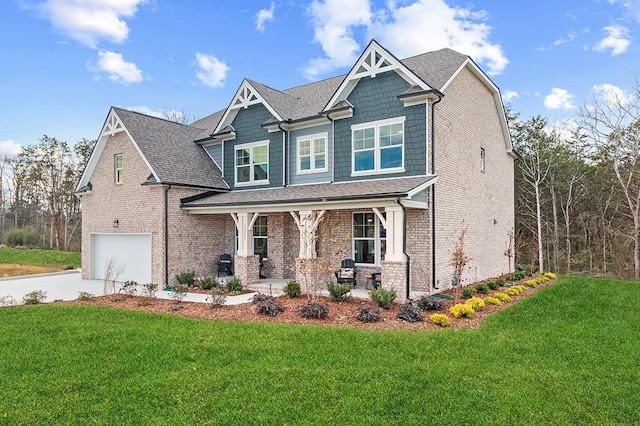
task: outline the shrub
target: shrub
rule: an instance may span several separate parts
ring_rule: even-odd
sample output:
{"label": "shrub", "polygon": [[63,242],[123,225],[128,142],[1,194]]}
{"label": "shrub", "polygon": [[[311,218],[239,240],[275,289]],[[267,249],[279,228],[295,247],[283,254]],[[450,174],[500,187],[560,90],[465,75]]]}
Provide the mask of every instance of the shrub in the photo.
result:
{"label": "shrub", "polygon": [[444,304],[441,300],[436,297],[432,296],[422,296],[417,303],[421,310],[434,310],[439,311],[444,309]]}
{"label": "shrub", "polygon": [[239,294],[242,290],[242,285],[241,280],[238,276],[233,276],[227,283],[226,287],[229,292],[233,295],[235,294]]}
{"label": "shrub", "polygon": [[251,300],[253,304],[257,304],[262,302],[276,300],[273,296],[262,293],[258,293],[253,296]]}
{"label": "shrub", "polygon": [[171,307],[170,305],[169,311],[179,311],[183,309],[183,306],[179,305],[172,305]]}
{"label": "shrub", "polygon": [[152,283],[148,283],[143,285],[143,293],[146,297],[155,298],[158,290],[158,284]]}
{"label": "shrub", "polygon": [[556,279],[557,278],[556,274],[555,274],[551,272],[546,272],[542,275],[545,277],[549,279],[550,280]]}
{"label": "shrub", "polygon": [[498,298],[492,297],[488,297],[484,299],[485,302],[490,304],[498,306],[502,304],[502,303]]}
{"label": "shrub", "polygon": [[523,282],[523,284],[529,287],[535,288],[539,283],[537,280],[533,280],[533,279],[531,280],[527,280]]}
{"label": "shrub", "polygon": [[443,327],[446,327],[450,325],[450,319],[444,314],[434,313],[436,314],[433,314],[429,317],[432,322]]}
{"label": "shrub", "polygon": [[382,314],[379,308],[375,307],[370,307],[366,306],[358,308],[358,313],[356,318],[361,322],[370,323],[377,322],[382,319]]}
{"label": "shrub", "polygon": [[515,296],[519,294],[520,294],[520,292],[517,288],[513,287],[509,287],[511,288],[508,288],[503,292],[510,296]]}
{"label": "shrub", "polygon": [[31,292],[24,295],[22,300],[23,304],[28,305],[33,305],[43,303],[46,299],[46,292],[40,290],[36,290]]}
{"label": "shrub", "polygon": [[496,289],[500,288],[501,284],[496,280],[497,281],[491,281],[487,283],[486,283],[488,288],[492,290],[498,290]]}
{"label": "shrub", "polygon": [[171,293],[171,298],[177,302],[179,303],[183,301],[187,294],[188,290],[188,284],[179,283],[175,285],[174,286]]}
{"label": "shrub", "polygon": [[474,310],[469,305],[465,304],[456,304],[450,308],[450,311],[455,318],[463,318],[461,317],[469,318],[473,318]]}
{"label": "shrub", "polygon": [[391,289],[387,290],[381,286],[376,289],[370,291],[370,295],[371,299],[380,307],[385,309],[389,309],[392,305],[397,295],[395,289]]}
{"label": "shrub", "polygon": [[195,281],[195,272],[193,271],[186,271],[180,273],[176,275],[176,281],[180,284],[186,285],[189,286],[193,286],[193,285]]}
{"label": "shrub", "polygon": [[484,308],[485,304],[484,300],[478,297],[472,297],[464,303],[468,305],[476,312],[482,311]]}
{"label": "shrub", "polygon": [[497,292],[492,296],[502,302],[508,302],[512,299],[507,294],[499,292]]}
{"label": "shrub", "polygon": [[486,294],[489,292],[489,288],[487,284],[485,283],[481,283],[476,286],[476,292],[480,294]]}
{"label": "shrub", "polygon": [[412,305],[407,303],[407,304],[400,305],[397,316],[398,319],[409,322],[420,322],[424,320],[418,308],[417,308]]}
{"label": "shrub", "polygon": [[274,298],[269,296],[260,301],[254,303],[256,307],[258,313],[275,316],[284,311],[284,306]]}
{"label": "shrub", "polygon": [[137,287],[138,283],[134,281],[128,280],[122,284],[122,286],[119,291],[130,296],[135,296],[137,292]]}
{"label": "shrub", "polygon": [[210,303],[212,307],[216,307],[224,305],[226,303],[227,297],[222,289],[218,287],[214,287],[210,289],[209,296],[207,296],[206,301]]}
{"label": "shrub", "polygon": [[295,280],[292,280],[287,282],[283,288],[283,293],[287,295],[287,296],[291,298],[295,298],[301,295],[301,287],[299,283]]}
{"label": "shrub", "polygon": [[40,236],[36,230],[32,227],[26,227],[24,228],[15,228],[5,231],[5,243],[10,247],[22,246],[23,247],[40,247]]}
{"label": "shrub", "polygon": [[0,307],[5,306],[10,306],[15,305],[18,303],[16,299],[10,295],[5,295],[7,296],[1,296],[0,299]]}
{"label": "shrub", "polygon": [[514,288],[520,292],[521,293],[526,291],[527,290],[525,286],[521,285],[518,285],[511,288]]}
{"label": "shrub", "polygon": [[476,292],[475,289],[469,287],[465,287],[463,290],[462,294],[462,298],[467,299],[469,299],[475,296]]}
{"label": "shrub", "polygon": [[79,292],[77,299],[77,300],[82,301],[87,301],[92,299],[96,297],[95,296],[94,294],[82,291],[83,292]]}
{"label": "shrub", "polygon": [[494,281],[496,282],[495,283],[499,285],[497,286],[501,286],[504,285],[505,281],[502,279],[498,279]]}
{"label": "shrub", "polygon": [[342,284],[336,283],[332,281],[326,282],[327,290],[328,290],[331,298],[331,300],[340,302],[344,301],[348,301],[352,297],[350,291],[351,293],[352,285],[350,284]]}
{"label": "shrub", "polygon": [[201,288],[205,290],[209,290],[215,287],[216,287],[220,286],[215,276],[209,275],[201,278],[200,277],[199,283]]}
{"label": "shrub", "polygon": [[327,318],[329,311],[329,305],[324,303],[314,302],[309,302],[305,304],[300,306],[299,306],[297,310],[300,315],[305,318],[314,318],[318,319]]}

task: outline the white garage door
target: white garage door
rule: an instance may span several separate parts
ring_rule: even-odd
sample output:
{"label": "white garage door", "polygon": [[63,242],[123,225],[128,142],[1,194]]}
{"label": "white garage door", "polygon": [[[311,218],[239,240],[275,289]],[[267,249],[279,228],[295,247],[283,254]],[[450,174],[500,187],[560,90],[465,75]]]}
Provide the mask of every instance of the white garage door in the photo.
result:
{"label": "white garage door", "polygon": [[151,282],[151,234],[92,234],[92,260],[91,275],[93,279],[104,279],[105,275],[105,267],[112,258],[117,268],[123,272],[118,276],[118,281],[134,280],[140,284],[145,284]]}

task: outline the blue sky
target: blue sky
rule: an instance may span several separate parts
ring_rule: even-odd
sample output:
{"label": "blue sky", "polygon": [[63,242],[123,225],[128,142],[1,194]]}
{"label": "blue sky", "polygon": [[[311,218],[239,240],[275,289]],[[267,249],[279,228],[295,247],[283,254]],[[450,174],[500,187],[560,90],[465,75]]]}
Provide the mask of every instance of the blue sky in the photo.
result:
{"label": "blue sky", "polygon": [[35,144],[43,134],[73,143],[83,138],[96,139],[111,105],[160,116],[165,111],[185,112],[189,118],[201,118],[227,106],[244,76],[280,90],[347,72],[372,37],[400,58],[446,47],[470,55],[500,88],[505,101],[525,119],[540,114],[559,126],[570,126],[581,106],[597,97],[611,95],[630,96],[640,69],[640,0],[549,0],[527,1],[486,0],[468,1],[444,0],[315,0],[311,1],[215,0],[3,0],[0,6],[0,154],[13,154],[23,145]]}

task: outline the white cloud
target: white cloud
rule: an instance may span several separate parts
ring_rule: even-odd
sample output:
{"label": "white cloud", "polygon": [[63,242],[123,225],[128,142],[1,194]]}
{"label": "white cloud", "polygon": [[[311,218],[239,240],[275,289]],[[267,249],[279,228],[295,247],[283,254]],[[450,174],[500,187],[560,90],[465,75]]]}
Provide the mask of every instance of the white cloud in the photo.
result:
{"label": "white cloud", "polygon": [[128,106],[127,109],[141,113],[151,116],[160,118],[164,118],[163,111],[157,111],[150,108],[146,106]]}
{"label": "white cloud", "polygon": [[0,157],[7,157],[11,158],[14,157],[21,152],[23,147],[15,141],[11,140],[0,140]]}
{"label": "white cloud", "polygon": [[596,98],[608,105],[613,106],[617,105],[622,106],[629,104],[633,101],[633,97],[622,89],[614,85],[604,83],[606,84],[594,85],[592,90]]}
{"label": "white cloud", "polygon": [[113,81],[127,85],[133,83],[138,83],[143,81],[142,73],[133,62],[129,62],[125,61],[122,55],[118,53],[107,51],[100,51],[96,62],[90,62],[88,66],[90,70],[107,74],[109,79]]}
{"label": "white cloud", "polygon": [[611,4],[619,4],[625,9],[626,15],[625,17],[640,22],[640,0],[607,0]]}
{"label": "white cloud", "polygon": [[230,69],[225,62],[219,60],[213,55],[209,55],[200,53],[196,53],[196,59],[199,69],[196,74],[197,77],[203,84],[215,88],[224,86],[224,81]]}
{"label": "white cloud", "polygon": [[256,18],[256,30],[260,31],[264,31],[264,27],[266,22],[271,22],[274,18],[275,5],[272,1],[269,9],[262,9],[257,13]]}
{"label": "white cloud", "polygon": [[576,108],[572,100],[573,96],[565,89],[557,88],[552,88],[551,93],[545,97],[544,102],[545,107],[549,109],[554,110],[560,109],[567,110]]}
{"label": "white cloud", "polygon": [[628,29],[625,27],[617,25],[603,27],[603,31],[607,32],[608,36],[603,39],[597,45],[593,47],[593,50],[601,52],[611,48],[611,56],[614,56],[623,53],[627,50],[631,43]]}
{"label": "white cloud", "polygon": [[505,102],[509,102],[514,99],[519,97],[520,96],[519,93],[511,90],[507,90],[502,96],[503,101]]}
{"label": "white cloud", "polygon": [[352,65],[361,49],[353,32],[360,27],[366,31],[366,39],[374,38],[400,58],[448,47],[469,55],[478,62],[486,65],[489,74],[500,74],[509,63],[501,46],[489,41],[491,29],[485,22],[488,16],[486,12],[448,6],[444,0],[415,0],[409,3],[403,1],[401,7],[393,0],[387,1],[386,8],[373,11],[371,0],[356,0],[346,3],[339,0],[314,0],[308,10],[315,30],[315,41],[322,45],[325,56],[311,60],[303,71],[306,78],[311,79],[341,67]]}
{"label": "white cloud", "polygon": [[100,40],[105,40],[115,43],[122,43],[127,39],[129,31],[127,24],[124,19],[133,17],[137,11],[138,6],[146,3],[150,0],[46,0],[27,7],[38,11],[44,19],[49,20],[55,30],[91,48],[95,48]]}
{"label": "white cloud", "polygon": [[570,32],[567,37],[558,39],[553,42],[553,46],[558,46],[563,44],[568,43],[574,40],[577,36],[578,35],[574,32]]}

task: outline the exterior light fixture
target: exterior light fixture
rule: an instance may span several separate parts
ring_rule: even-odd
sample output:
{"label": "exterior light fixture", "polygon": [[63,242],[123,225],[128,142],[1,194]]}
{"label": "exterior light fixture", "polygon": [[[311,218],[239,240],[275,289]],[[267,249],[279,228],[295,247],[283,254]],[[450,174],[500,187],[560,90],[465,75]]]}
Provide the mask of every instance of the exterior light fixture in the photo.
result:
{"label": "exterior light fixture", "polygon": [[119,226],[119,219],[114,219],[113,223],[112,221],[112,225],[114,228],[118,228]]}

